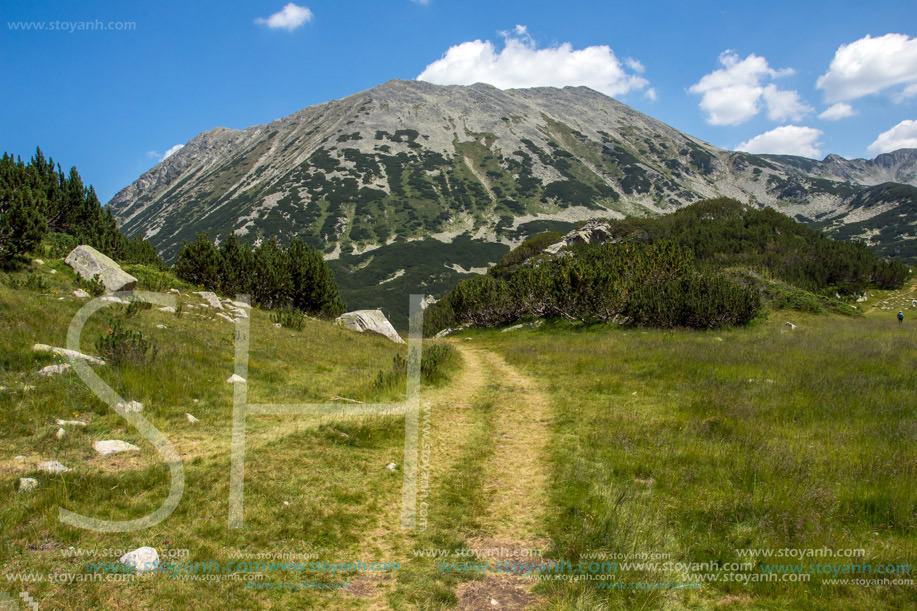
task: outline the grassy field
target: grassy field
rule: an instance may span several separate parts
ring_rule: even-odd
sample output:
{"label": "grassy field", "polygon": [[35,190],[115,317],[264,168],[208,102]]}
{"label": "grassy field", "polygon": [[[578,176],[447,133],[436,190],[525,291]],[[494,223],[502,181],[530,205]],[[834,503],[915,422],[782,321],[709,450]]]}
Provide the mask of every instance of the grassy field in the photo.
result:
{"label": "grassy field", "polygon": [[[169,490],[169,470],[151,445],[91,393],[73,372],[45,379],[35,372],[56,360],[30,351],[35,342],[64,346],[67,326],[81,304],[71,272],[58,260],[0,277],[0,489],[0,593],[26,592],[45,609],[521,609],[906,609],[917,604],[915,585],[831,583],[830,579],[913,579],[912,574],[842,575],[845,566],[911,565],[917,555],[917,371],[917,310],[899,327],[893,315],[911,300],[901,292],[871,296],[865,316],[808,315],[785,311],[749,328],[714,332],[661,331],[552,324],[513,332],[470,331],[449,340],[459,355],[436,384],[421,388],[419,499],[422,529],[399,529],[404,433],[401,417],[249,416],[247,427],[244,529],[227,528],[232,412],[233,326],[205,311],[183,285],[179,315],[150,309],[128,318],[122,305],[95,316],[85,328],[83,350],[92,354],[112,315],[154,340],[159,352],[151,365],[96,368],[123,397],[144,404],[143,414],[174,443],[184,463],[186,491],[175,513],[152,529],[110,534],[75,529],[58,521],[58,507],[113,521],[139,517],[158,508]],[[375,383],[405,347],[310,320],[302,331],[273,327],[268,312],[253,311],[249,393],[253,402],[392,401],[402,392],[398,383]],[[117,552],[148,545],[178,570],[111,579],[87,563],[117,561]],[[326,567],[270,567],[189,573],[174,562],[324,562]],[[97,457],[91,442],[118,438],[138,445],[142,451]],[[169,276],[145,272],[142,290],[178,286]],[[74,470],[61,475],[37,473],[36,464],[56,459]],[[57,439],[55,419],[88,421]],[[38,491],[16,493],[20,477],[38,478]],[[328,562],[368,564],[329,570]]]}

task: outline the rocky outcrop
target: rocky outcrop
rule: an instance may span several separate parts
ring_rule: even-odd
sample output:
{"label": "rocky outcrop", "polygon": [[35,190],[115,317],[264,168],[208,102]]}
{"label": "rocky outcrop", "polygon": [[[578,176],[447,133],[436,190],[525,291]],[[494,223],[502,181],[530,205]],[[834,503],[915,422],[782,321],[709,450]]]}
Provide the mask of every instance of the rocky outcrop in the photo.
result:
{"label": "rocky outcrop", "polygon": [[593,220],[586,223],[581,227],[566,234],[562,240],[546,248],[544,252],[550,254],[556,254],[565,247],[577,244],[589,244],[602,243],[608,241],[610,237],[610,233],[608,229],[608,223],[603,220]]}
{"label": "rocky outcrop", "polygon": [[103,284],[108,292],[128,291],[134,289],[137,284],[137,279],[123,271],[115,261],[91,247],[82,244],[73,249],[64,260],[82,278],[87,280],[98,278]]}
{"label": "rocky outcrop", "polygon": [[379,334],[397,343],[404,343],[404,340],[399,336],[397,332],[388,320],[380,310],[360,310],[346,313],[335,319],[335,324],[349,330],[360,332],[371,332]]}

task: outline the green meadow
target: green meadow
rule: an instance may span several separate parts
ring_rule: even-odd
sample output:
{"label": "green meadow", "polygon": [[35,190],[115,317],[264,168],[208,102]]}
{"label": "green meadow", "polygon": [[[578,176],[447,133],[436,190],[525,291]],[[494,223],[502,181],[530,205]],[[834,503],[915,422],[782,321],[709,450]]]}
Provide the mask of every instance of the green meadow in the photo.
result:
{"label": "green meadow", "polygon": [[[908,609],[917,603],[910,566],[917,558],[917,311],[909,308],[914,288],[871,293],[859,316],[778,311],[743,328],[714,331],[657,330],[549,322],[535,329],[466,331],[446,339],[451,351],[425,343],[425,353],[448,354],[422,386],[420,422],[422,529],[400,528],[405,422],[398,416],[248,416],[243,529],[228,526],[233,399],[233,325],[205,309],[190,288],[164,272],[130,267],[144,290],[180,289],[178,313],[113,305],[94,316],[85,327],[81,350],[92,355],[115,319],[156,345],[155,359],[94,368],[123,398],[143,403],[143,415],[173,443],[182,458],[186,488],[175,513],[151,528],[127,533],[103,533],[69,527],[58,520],[59,508],[107,520],[136,519],[157,509],[169,493],[168,465],[144,438],[91,392],[73,371],[47,379],[36,372],[60,359],[31,351],[35,342],[65,347],[68,325],[82,304],[72,272],[59,259],[0,274],[0,593],[26,592],[45,609],[600,609]],[[249,400],[268,403],[398,401],[405,391],[398,359],[407,349],[380,337],[347,332],[326,321],[307,319],[302,329],[275,327],[269,313],[254,309],[251,318]],[[159,549],[163,571],[112,576],[104,563],[143,545]],[[134,443],[141,451],[98,457],[91,444],[111,438]],[[37,471],[37,463],[56,459],[73,470],[56,476]],[[86,421],[58,438],[56,419]],[[17,492],[22,477],[37,478],[37,491]],[[315,566],[268,566],[265,562],[319,563]],[[863,574],[866,569],[895,568],[895,574]],[[906,306],[903,326],[893,316]]]}

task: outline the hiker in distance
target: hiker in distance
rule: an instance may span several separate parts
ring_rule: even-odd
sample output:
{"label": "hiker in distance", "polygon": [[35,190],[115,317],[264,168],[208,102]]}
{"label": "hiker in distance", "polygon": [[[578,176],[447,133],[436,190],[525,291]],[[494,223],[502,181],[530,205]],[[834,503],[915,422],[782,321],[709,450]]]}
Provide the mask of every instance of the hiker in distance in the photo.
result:
{"label": "hiker in distance", "polygon": [[903,312],[899,311],[898,315],[897,313],[897,319],[898,317],[899,324],[903,324],[903,321],[904,317]]}

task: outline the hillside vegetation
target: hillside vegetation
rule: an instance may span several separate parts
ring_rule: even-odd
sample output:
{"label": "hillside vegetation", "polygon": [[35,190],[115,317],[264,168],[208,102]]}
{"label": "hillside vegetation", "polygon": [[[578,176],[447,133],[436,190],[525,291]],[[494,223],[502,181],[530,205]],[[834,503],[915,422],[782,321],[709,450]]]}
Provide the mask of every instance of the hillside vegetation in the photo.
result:
{"label": "hillside vegetation", "polygon": [[824,308],[854,313],[854,306],[843,304],[868,288],[899,288],[910,274],[905,264],[876,258],[863,243],[835,241],[769,208],[756,209],[725,198],[702,201],[662,217],[608,221],[602,225],[602,243],[571,243],[555,254],[545,253],[545,248],[560,241],[560,234],[544,234],[530,239],[506,255],[486,275],[462,281],[431,309],[426,321],[428,334],[459,325],[496,326],[527,318],[561,318],[587,323],[605,322],[658,327],[714,328],[748,324],[767,306],[818,311]]}

